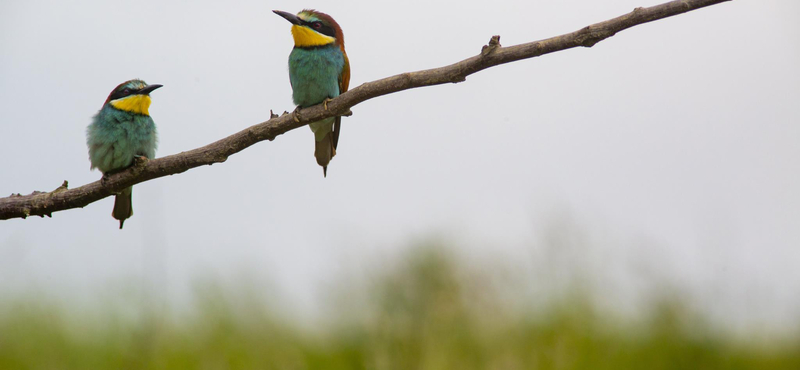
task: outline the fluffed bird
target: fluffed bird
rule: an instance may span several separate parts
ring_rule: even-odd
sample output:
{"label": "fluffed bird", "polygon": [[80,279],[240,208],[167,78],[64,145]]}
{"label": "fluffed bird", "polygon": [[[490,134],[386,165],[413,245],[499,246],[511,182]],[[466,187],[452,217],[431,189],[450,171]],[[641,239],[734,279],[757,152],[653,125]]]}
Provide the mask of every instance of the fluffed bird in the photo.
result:
{"label": "fluffed bird", "polygon": [[[321,12],[306,9],[295,15],[287,12],[274,10],[274,12],[292,23],[291,31],[294,41],[294,47],[289,57],[289,75],[293,93],[293,101],[300,109],[327,102],[348,90],[350,75],[349,61],[345,50],[343,33],[337,22],[330,16]],[[311,123],[309,126],[315,136],[315,157],[319,165],[323,167],[323,173],[325,177],[330,160],[336,155],[342,117],[337,116]]]}
{"label": "fluffed bird", "polygon": [[[137,78],[118,85],[110,94],[87,128],[87,143],[91,165],[91,169],[97,168],[102,172],[104,178],[109,174],[125,169],[133,164],[135,157],[154,158],[157,145],[156,125],[149,114],[149,107],[151,103],[150,92],[163,86],[157,84],[149,85]],[[122,229],[124,221],[133,215],[132,204],[132,187],[128,187],[115,196],[115,200],[112,217],[119,220],[119,228]]]}

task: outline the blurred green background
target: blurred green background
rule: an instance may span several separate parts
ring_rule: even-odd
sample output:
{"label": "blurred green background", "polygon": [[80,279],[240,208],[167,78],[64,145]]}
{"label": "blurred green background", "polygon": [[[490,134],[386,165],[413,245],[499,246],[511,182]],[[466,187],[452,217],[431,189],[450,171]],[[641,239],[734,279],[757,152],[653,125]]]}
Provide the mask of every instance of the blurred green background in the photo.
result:
{"label": "blurred green background", "polygon": [[632,313],[597,308],[595,294],[578,281],[550,300],[532,298],[526,288],[528,281],[496,263],[473,264],[448,248],[431,243],[412,248],[391,267],[373,270],[366,279],[343,278],[331,285],[323,315],[305,322],[285,310],[265,286],[247,281],[227,286],[211,281],[197,282],[191,303],[179,308],[146,293],[118,290],[102,307],[82,308],[68,307],[39,295],[5,297],[0,305],[0,369],[678,369],[800,369],[800,342],[797,335],[774,337],[756,332],[739,336],[709,324],[702,315],[686,307],[674,290],[664,289],[660,297]]}

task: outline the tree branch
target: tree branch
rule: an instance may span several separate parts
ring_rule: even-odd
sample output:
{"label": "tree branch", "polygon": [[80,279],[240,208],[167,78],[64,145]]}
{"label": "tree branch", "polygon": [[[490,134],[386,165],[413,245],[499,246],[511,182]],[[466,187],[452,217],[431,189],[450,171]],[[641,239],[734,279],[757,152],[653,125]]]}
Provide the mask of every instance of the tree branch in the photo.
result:
{"label": "tree branch", "polygon": [[224,162],[228,157],[264,140],[272,140],[281,134],[327,117],[350,114],[349,108],[369,99],[412,88],[465,81],[467,76],[490,67],[581,46],[589,47],[628,28],[730,0],[678,0],[646,8],[636,8],[633,12],[602,22],[591,25],[574,32],[538,41],[502,48],[499,43],[499,36],[494,36],[478,55],[444,67],[405,73],[363,84],[328,102],[326,111],[322,104],[297,111],[297,121],[291,114],[271,115],[270,119],[208,145],[189,151],[139,163],[128,169],[92,183],[73,189],[67,189],[67,181],[52,192],[34,192],[28,195],[13,194],[5,198],[0,198],[0,219],[25,218],[32,215],[51,216],[52,212],[81,207],[116,193],[129,186],[160,177],[181,173],[195,167]]}

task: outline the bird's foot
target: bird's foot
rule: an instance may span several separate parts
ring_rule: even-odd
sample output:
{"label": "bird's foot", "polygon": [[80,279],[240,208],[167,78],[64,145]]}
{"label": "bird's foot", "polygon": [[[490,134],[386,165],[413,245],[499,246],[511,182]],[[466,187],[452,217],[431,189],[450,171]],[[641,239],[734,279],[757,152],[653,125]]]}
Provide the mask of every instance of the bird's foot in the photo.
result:
{"label": "bird's foot", "polygon": [[299,123],[300,121],[300,116],[299,109],[300,111],[300,106],[297,106],[295,110],[292,113],[292,117],[295,122]]}
{"label": "bird's foot", "polygon": [[322,103],[325,110],[328,110],[327,103],[333,100],[329,98],[325,98]]}
{"label": "bird's foot", "polygon": [[141,166],[145,165],[149,160],[146,156],[140,155],[135,155],[134,158],[134,166],[140,167]]}
{"label": "bird's foot", "polygon": [[110,174],[108,173],[103,173],[103,174],[100,181],[102,186],[105,187],[107,186],[108,178],[109,180]]}

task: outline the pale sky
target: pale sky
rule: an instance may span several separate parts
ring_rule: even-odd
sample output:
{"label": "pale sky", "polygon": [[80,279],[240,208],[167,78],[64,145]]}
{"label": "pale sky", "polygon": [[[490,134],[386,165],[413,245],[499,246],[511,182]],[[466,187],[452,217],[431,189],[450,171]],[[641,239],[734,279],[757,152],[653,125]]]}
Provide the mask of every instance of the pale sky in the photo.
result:
{"label": "pale sky", "polygon": [[[344,119],[339,149],[325,179],[313,158],[313,134],[305,127],[237,153],[224,163],[136,185],[133,194],[134,215],[120,232],[111,216],[112,197],[79,209],[53,213],[54,218],[0,221],[0,292],[48,291],[79,304],[130,278],[176,297],[190,290],[192,280],[208,275],[225,281],[246,273],[290,293],[292,311],[313,312],[327,281],[386,264],[418,240],[442,239],[474,258],[591,275],[611,292],[636,290],[640,281],[656,280],[683,288],[692,302],[724,319],[800,323],[800,145],[800,6],[797,2],[736,0],[626,30],[592,48],[573,49],[485,70],[458,84],[417,89],[370,100],[353,108],[354,115]],[[293,110],[286,63],[291,47],[290,24],[270,11],[316,8],[333,16],[343,28],[352,71],[351,86],[402,72],[442,66],[475,55],[495,33],[506,46],[563,34],[661,1],[608,0],[455,2],[419,1],[386,2],[194,1],[78,1],[0,1],[0,139],[0,195],[54,189],[66,179],[73,188],[100,179],[100,172],[90,171],[84,130],[113,87],[133,77],[165,86],[153,93],[150,112],[159,129],[158,157],[193,149],[268,119],[270,109],[280,112]],[[554,233],[577,243],[563,246],[547,242]]]}

